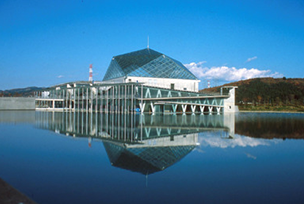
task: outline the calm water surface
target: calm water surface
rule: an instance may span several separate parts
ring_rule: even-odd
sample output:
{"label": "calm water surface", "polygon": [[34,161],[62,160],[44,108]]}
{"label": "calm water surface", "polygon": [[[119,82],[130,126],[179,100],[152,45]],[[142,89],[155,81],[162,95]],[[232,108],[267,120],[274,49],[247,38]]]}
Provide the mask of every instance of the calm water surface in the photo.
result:
{"label": "calm water surface", "polygon": [[0,177],[40,204],[69,203],[231,203],[304,203],[304,114],[248,113],[241,113],[230,115],[150,115],[88,114],[80,112],[72,113],[32,112],[6,112],[0,112]]}

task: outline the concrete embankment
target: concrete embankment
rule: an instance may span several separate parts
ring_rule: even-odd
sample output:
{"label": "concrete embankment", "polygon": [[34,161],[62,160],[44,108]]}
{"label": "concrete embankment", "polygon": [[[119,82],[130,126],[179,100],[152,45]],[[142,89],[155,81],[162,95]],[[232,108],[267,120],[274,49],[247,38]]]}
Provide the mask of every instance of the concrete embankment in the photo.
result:
{"label": "concrete embankment", "polygon": [[35,108],[35,98],[25,97],[0,97],[0,110],[34,110]]}
{"label": "concrete embankment", "polygon": [[21,204],[19,203],[26,204],[38,204],[32,200],[14,188],[8,184],[0,178],[0,203],[3,204]]}

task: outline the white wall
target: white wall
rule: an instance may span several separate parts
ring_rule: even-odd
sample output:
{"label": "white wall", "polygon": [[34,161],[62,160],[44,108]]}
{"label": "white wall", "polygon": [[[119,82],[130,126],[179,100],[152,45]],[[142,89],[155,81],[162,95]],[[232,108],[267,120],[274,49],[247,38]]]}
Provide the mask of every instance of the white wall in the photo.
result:
{"label": "white wall", "polygon": [[141,82],[145,83],[145,85],[158,87],[163,88],[171,88],[171,84],[174,84],[174,89],[177,90],[182,90],[198,92],[198,87],[200,80],[196,80],[178,79],[164,78],[136,77],[132,77],[130,76],[125,79],[125,82],[129,82],[131,79],[131,82]]}
{"label": "white wall", "polygon": [[174,135],[174,140],[172,141],[170,137],[165,137],[155,138],[144,140],[139,144],[135,144],[127,145],[126,144],[127,148],[136,148],[141,147],[139,148],[148,147],[166,147],[171,146],[169,147],[176,146],[195,146],[199,145],[198,140],[198,133],[193,133],[195,134],[179,135]]}
{"label": "white wall", "polygon": [[125,78],[123,77],[119,77],[121,78],[117,78],[113,79],[100,82],[95,82],[95,84],[110,83],[124,83],[125,82]]}
{"label": "white wall", "polygon": [[33,96],[32,98],[28,97],[0,97],[0,110],[35,110],[35,99]]}
{"label": "white wall", "polygon": [[225,99],[224,100],[224,113],[233,113],[237,111],[238,110],[236,106],[235,105],[235,91],[236,87],[232,87],[231,89],[230,87],[229,94],[229,98]]}
{"label": "white wall", "polygon": [[174,84],[174,89],[177,90],[182,90],[198,92],[198,89],[200,80],[177,79],[165,78],[142,77],[137,77],[129,76],[125,78],[123,77],[105,81],[101,82],[104,83],[119,83],[136,82],[140,82],[145,83],[145,85],[163,88],[167,88],[169,89],[171,88],[171,84]]}

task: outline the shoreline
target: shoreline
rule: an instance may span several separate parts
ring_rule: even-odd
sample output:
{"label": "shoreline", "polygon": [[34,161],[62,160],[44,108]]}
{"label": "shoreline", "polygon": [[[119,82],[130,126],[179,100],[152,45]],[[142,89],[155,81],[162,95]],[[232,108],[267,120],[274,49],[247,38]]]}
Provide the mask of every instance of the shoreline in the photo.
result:
{"label": "shoreline", "polygon": [[16,204],[20,203],[27,204],[37,204],[36,202],[32,200],[28,197],[10,185],[2,179],[0,177],[0,203],[7,204]]}
{"label": "shoreline", "polygon": [[[255,113],[253,112],[260,113],[295,113],[304,114],[304,110],[303,112],[289,111],[275,111],[259,110],[240,110],[234,113],[244,112],[246,112]],[[34,112],[37,110],[33,109],[29,110],[30,109],[21,109],[11,110],[13,109],[1,110],[0,108],[0,112],[13,112],[11,111],[18,112]]]}
{"label": "shoreline", "polygon": [[304,114],[304,112],[287,111],[264,111],[258,110],[260,111],[250,110],[239,110],[239,112],[243,112],[247,113],[245,112],[254,113],[291,113],[300,114]]}

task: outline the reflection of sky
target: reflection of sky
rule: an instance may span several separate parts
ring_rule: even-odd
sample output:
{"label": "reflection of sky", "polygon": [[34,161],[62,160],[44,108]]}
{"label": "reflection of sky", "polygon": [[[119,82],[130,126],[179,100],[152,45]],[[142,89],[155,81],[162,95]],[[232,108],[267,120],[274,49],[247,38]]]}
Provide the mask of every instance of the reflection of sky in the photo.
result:
{"label": "reflection of sky", "polygon": [[222,136],[221,132],[205,132],[199,134],[198,141],[201,145],[197,148],[204,147],[208,147],[206,146],[213,147],[226,148],[243,147],[248,147],[265,146],[269,146],[269,145],[277,143],[281,141],[277,139],[272,140],[266,139],[260,139],[254,138],[238,135],[239,134],[234,135],[233,139],[229,139],[225,136]]}
{"label": "reflection of sky", "polygon": [[[38,203],[52,204],[71,203],[75,204],[92,203],[143,203],[147,204],[164,203],[168,204],[187,203],[234,203],[303,203],[304,163],[304,139],[273,140],[252,138],[236,135],[234,139],[226,139],[228,134],[223,131],[201,132],[198,139],[201,144],[197,150],[188,154],[178,162],[163,171],[147,176],[112,166],[110,162],[106,151],[101,141],[97,139],[92,139],[92,146],[88,148],[88,138],[77,138],[56,135],[55,132],[38,129],[28,124],[0,124],[0,177],[25,194],[31,196]],[[203,150],[206,154],[200,154]]]}

